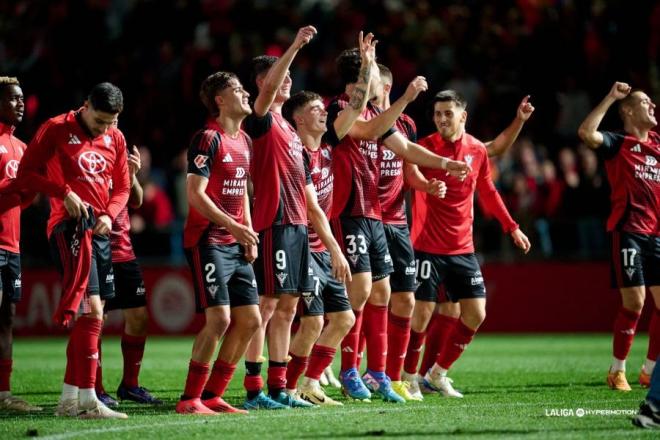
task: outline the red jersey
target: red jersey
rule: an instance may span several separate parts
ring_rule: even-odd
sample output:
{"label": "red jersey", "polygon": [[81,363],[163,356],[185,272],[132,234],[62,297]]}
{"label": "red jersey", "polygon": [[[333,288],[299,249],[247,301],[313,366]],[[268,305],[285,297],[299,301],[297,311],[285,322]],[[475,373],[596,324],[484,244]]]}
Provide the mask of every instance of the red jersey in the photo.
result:
{"label": "red jersey", "polygon": [[[331,218],[336,218],[340,216],[357,217],[365,217],[377,220],[382,220],[381,207],[378,194],[378,184],[380,175],[381,141],[396,131],[392,127],[378,140],[358,140],[346,135],[334,149],[333,154],[332,171],[335,177],[335,186]],[[340,111],[348,105],[348,96],[344,94],[333,99],[327,109],[328,113],[327,124],[332,126]],[[363,119],[369,120],[379,115],[380,111],[369,102],[361,115]]]}
{"label": "red jersey", "polygon": [[447,185],[446,198],[440,199],[423,192],[415,191],[413,195],[411,237],[414,249],[425,252],[442,255],[452,255],[465,254],[474,252],[473,235],[474,210],[473,205],[475,191],[479,192],[480,197],[488,211],[498,219],[507,234],[519,227],[509,214],[492,182],[487,152],[483,143],[466,133],[455,142],[446,142],[437,132],[422,139],[419,143],[437,155],[465,162],[472,167],[472,171],[462,183],[458,178],[448,175],[446,171],[427,168],[419,168],[423,175],[428,179],[434,178],[445,181]]}
{"label": "red jersey", "polygon": [[599,149],[605,158],[605,165],[611,189],[611,211],[607,224],[608,231],[616,230],[660,237],[660,222],[658,218],[660,211],[660,134],[650,131],[646,142],[642,142],[633,136],[625,133],[602,132],[604,141]]}
{"label": "red jersey", "polygon": [[[403,159],[384,146],[381,151],[379,190],[379,198],[381,206],[383,223],[395,225],[407,225],[404,195]],[[417,135],[415,123],[408,115],[402,114],[397,120],[395,126],[406,138],[413,142],[417,142]]]}
{"label": "red jersey", "polygon": [[243,127],[253,140],[253,157],[251,172],[254,191],[253,227],[255,231],[261,231],[270,227],[274,224],[285,225],[307,225],[307,217],[305,193],[305,185],[311,182],[305,174],[303,160],[303,146],[296,132],[281,114],[270,111],[261,118],[253,114],[246,118]]}
{"label": "red jersey", "polygon": [[[332,164],[332,147],[324,142],[317,151],[313,151],[305,147],[305,154],[304,152],[306,171],[309,173],[317,195],[319,205],[328,218],[330,216],[332,204],[334,178],[331,170]],[[309,245],[312,252],[321,252],[327,249],[322,242],[310,223],[308,227],[309,241]]]}
{"label": "red jersey", "polygon": [[[241,131],[235,139],[225,133],[221,126],[214,120],[208,120],[205,129],[199,131],[194,135],[188,150],[188,173],[208,178],[208,183],[205,192],[215,205],[224,213],[240,224],[244,224],[245,218],[245,200],[246,188],[250,163],[250,140],[245,132]],[[183,238],[185,248],[190,248],[199,243],[200,239],[204,239],[205,243],[225,245],[236,243],[236,239],[225,228],[213,223],[189,204],[189,211],[184,228]]]}
{"label": "red jersey", "polygon": [[110,235],[111,241],[112,259],[113,263],[120,263],[135,260],[136,258],[130,237],[130,218],[127,205],[119,213],[112,224],[112,229]]}
{"label": "red jersey", "polygon": [[[15,179],[20,162],[26,149],[26,144],[21,141],[13,135],[14,127],[0,123],[0,185],[3,186],[9,183],[9,181]],[[21,206],[15,206],[0,214],[0,248],[13,253],[20,253],[19,243],[20,239],[20,220]]]}

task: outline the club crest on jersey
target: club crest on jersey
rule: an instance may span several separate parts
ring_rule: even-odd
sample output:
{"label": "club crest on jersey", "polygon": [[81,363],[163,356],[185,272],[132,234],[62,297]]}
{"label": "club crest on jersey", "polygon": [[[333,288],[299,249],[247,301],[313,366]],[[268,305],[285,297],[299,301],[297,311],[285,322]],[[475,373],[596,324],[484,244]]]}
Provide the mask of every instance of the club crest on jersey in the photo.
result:
{"label": "club crest on jersey", "polygon": [[107,165],[106,159],[100,154],[94,151],[86,151],[81,154],[78,159],[78,164],[81,169],[86,173],[91,174],[98,174],[102,172],[106,169]]}
{"label": "club crest on jersey", "polygon": [[111,147],[111,143],[112,139],[111,136],[107,135],[103,135],[103,138],[104,144],[106,148],[110,148]]}
{"label": "club crest on jersey", "polygon": [[330,151],[328,149],[324,148],[322,149],[321,150],[321,155],[325,158],[329,160],[330,158]]}
{"label": "club crest on jersey", "polygon": [[326,179],[330,174],[330,169],[326,167],[321,170],[321,177],[322,179]]}
{"label": "club crest on jersey", "polygon": [[218,286],[216,285],[209,285],[207,288],[208,291],[210,295],[213,299],[215,299],[218,288]]}
{"label": "club crest on jersey", "polygon": [[657,160],[655,157],[648,155],[646,155],[646,159],[645,164],[648,166],[654,166],[657,164]]}
{"label": "club crest on jersey", "polygon": [[287,274],[282,272],[276,274],[276,277],[280,285],[280,287],[284,287],[284,283],[287,277]]}
{"label": "club crest on jersey", "polygon": [[8,161],[5,167],[5,174],[7,178],[11,179],[15,179],[17,175],[17,171],[19,166],[19,162],[16,160],[12,160]]}
{"label": "club crest on jersey", "polygon": [[302,297],[305,303],[308,308],[312,306],[311,305],[314,299],[312,292],[302,292]]}
{"label": "club crest on jersey", "polygon": [[629,267],[631,268],[627,268],[625,271],[629,279],[632,280],[632,276],[633,277],[635,272],[635,268],[633,267]]}
{"label": "club crest on jersey", "polygon": [[473,156],[469,154],[464,156],[464,159],[468,166],[472,166]]}
{"label": "club crest on jersey", "polygon": [[224,162],[222,163],[229,163],[233,162],[233,158],[232,157],[228,152],[224,157],[222,161]]}
{"label": "club crest on jersey", "polygon": [[194,158],[194,163],[198,169],[202,169],[205,167],[208,160],[208,156],[199,154]]}

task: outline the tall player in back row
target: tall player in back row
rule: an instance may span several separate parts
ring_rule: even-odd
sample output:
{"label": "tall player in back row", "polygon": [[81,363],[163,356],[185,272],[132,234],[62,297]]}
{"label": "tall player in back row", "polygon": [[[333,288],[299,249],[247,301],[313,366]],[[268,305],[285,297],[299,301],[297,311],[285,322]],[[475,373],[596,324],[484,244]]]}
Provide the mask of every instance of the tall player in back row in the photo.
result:
{"label": "tall player in back row", "polygon": [[[385,374],[387,350],[387,307],[390,295],[389,275],[392,271],[392,262],[387,248],[378,193],[378,182],[380,174],[380,150],[383,144],[396,154],[411,162],[437,168],[441,168],[458,177],[465,177],[469,169],[468,164],[438,156],[407,140],[393,128],[404,107],[426,88],[426,81],[421,77],[416,83],[414,93],[405,95],[382,113],[369,102],[365,110],[335,149],[332,166],[335,179],[335,186],[331,218],[335,235],[350,262],[353,279],[347,285],[349,298],[356,318],[355,324],[342,343],[342,369],[341,378],[345,392],[352,398],[365,400],[372,396],[360,378],[357,369],[359,338],[363,320],[368,354],[367,372],[364,378],[385,401],[403,402],[402,398],[391,389],[390,381]],[[340,76],[345,86],[345,93],[332,101],[328,107],[328,122],[332,124],[341,110],[346,107],[359,76],[361,61],[358,48],[343,51],[337,61]],[[369,90],[369,100],[379,95],[380,81],[379,71],[376,66],[371,72],[373,76]]]}
{"label": "tall player in back row", "polygon": [[[618,288],[621,294],[622,304],[614,324],[613,359],[607,378],[608,385],[614,390],[631,391],[625,375],[626,361],[645,300],[645,287],[651,291],[655,306],[650,324],[648,352],[638,379],[642,387],[648,387],[660,348],[660,221],[658,217],[660,210],[660,135],[652,129],[658,124],[654,112],[656,107],[647,94],[640,90],[633,90],[627,83],[616,82],[602,101],[587,117],[579,128],[579,135],[588,146],[600,152],[605,159],[607,173],[611,189],[611,212],[606,226],[611,238],[611,271],[613,287]],[[598,127],[610,106],[618,101],[619,115],[623,122],[623,132],[598,131]]]}

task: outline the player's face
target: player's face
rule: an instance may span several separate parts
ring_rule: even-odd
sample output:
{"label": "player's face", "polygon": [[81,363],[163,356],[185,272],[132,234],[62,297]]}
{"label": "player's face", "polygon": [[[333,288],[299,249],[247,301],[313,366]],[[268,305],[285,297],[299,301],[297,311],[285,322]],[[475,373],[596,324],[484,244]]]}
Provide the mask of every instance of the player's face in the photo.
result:
{"label": "player's face", "polygon": [[97,137],[106,133],[108,129],[117,125],[118,113],[108,113],[94,109],[90,103],[86,102],[85,107],[82,113],[82,117],[85,124],[93,136],[93,137]]}
{"label": "player's face", "polygon": [[305,105],[300,113],[300,119],[296,123],[299,128],[305,127],[303,128],[310,133],[319,134],[327,132],[327,124],[326,126],[328,112],[326,111],[322,101],[318,99],[309,102]]}
{"label": "player's face", "polygon": [[290,72],[287,71],[285,78],[277,94],[275,101],[283,103],[290,98],[290,93],[292,84],[292,80],[290,76]]}
{"label": "player's face", "polygon": [[433,121],[441,137],[446,140],[454,140],[462,134],[464,124],[467,117],[467,112],[452,101],[446,102],[436,102],[434,105]]}
{"label": "player's face", "polygon": [[11,85],[4,88],[4,92],[0,98],[0,121],[10,125],[14,126],[21,122],[24,114],[24,97],[21,88],[17,85]]}
{"label": "player's face", "polygon": [[219,95],[221,99],[220,104],[222,107],[221,113],[225,108],[229,114],[239,116],[246,116],[252,113],[248,99],[250,95],[243,87],[239,80],[233,77],[229,82],[226,88],[221,91]]}
{"label": "player's face", "polygon": [[643,92],[635,92],[635,100],[631,107],[632,111],[632,119],[635,125],[640,125],[651,128],[657,125],[657,121],[654,112],[656,105],[651,101],[650,97]]}

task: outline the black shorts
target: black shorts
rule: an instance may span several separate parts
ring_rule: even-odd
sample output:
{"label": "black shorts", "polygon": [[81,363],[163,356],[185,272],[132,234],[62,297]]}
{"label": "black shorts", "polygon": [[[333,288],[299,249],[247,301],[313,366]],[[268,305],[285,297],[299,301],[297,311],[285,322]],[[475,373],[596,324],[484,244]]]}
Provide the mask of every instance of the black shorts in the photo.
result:
{"label": "black shorts", "polygon": [[20,302],[21,297],[21,273],[20,254],[11,252],[0,248],[0,289],[3,301],[8,300],[14,303]]}
{"label": "black shorts", "polygon": [[411,243],[409,230],[407,225],[394,225],[384,224],[384,229],[387,240],[387,244],[393,265],[393,272],[390,276],[391,293],[404,292],[414,292],[417,287],[415,255]]}
{"label": "black shorts", "polygon": [[114,298],[108,300],[105,305],[105,311],[143,307],[147,305],[146,291],[141,270],[136,259],[124,262],[117,262],[113,263],[115,294]]}
{"label": "black shorts", "polygon": [[336,280],[332,275],[332,270],[330,253],[326,250],[321,252],[312,252],[312,267],[314,274],[314,291],[309,300],[302,296],[302,316],[317,316],[326,313],[336,313],[351,310],[351,305],[347,295],[345,285]]}
{"label": "black shorts", "polygon": [[227,305],[234,307],[259,304],[259,300],[253,266],[245,260],[243,247],[238,244],[225,245],[213,244],[201,243],[184,251],[191,269],[195,295],[196,309],[199,314],[209,307]]}
{"label": "black shorts", "polygon": [[358,273],[371,272],[374,282],[387,277],[393,270],[392,259],[389,252],[382,222],[378,220],[362,217],[341,217],[332,221],[333,232],[347,259],[352,273]]}
{"label": "black shorts", "polygon": [[610,234],[611,246],[611,280],[613,288],[620,288],[642,286],[660,286],[660,237],[635,233],[614,231]]}
{"label": "black shorts", "polygon": [[[109,236],[99,235],[92,235],[92,254],[90,273],[86,295],[95,296],[99,296],[103,300],[108,300],[114,297],[115,293],[114,288],[114,276],[111,252],[111,244]],[[49,242],[52,256],[59,273],[65,277],[68,275],[64,273],[64,263],[69,256],[60,254],[60,248],[57,241],[60,234],[64,239],[65,243],[70,243],[73,238],[77,222],[70,220],[57,226],[49,238]],[[81,304],[85,304],[84,300]]]}
{"label": "black shorts", "polygon": [[289,294],[296,295],[306,293],[308,298],[314,289],[310,256],[307,227],[303,225],[273,225],[272,227],[259,233],[258,257],[255,262],[254,269],[260,295]]}
{"label": "black shorts", "polygon": [[419,286],[415,293],[415,299],[421,301],[436,302],[440,287],[444,283],[446,295],[449,301],[456,302],[463,299],[485,298],[486,292],[484,281],[475,253],[460,255],[441,255],[431,254],[419,251],[415,251],[417,263]]}

